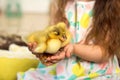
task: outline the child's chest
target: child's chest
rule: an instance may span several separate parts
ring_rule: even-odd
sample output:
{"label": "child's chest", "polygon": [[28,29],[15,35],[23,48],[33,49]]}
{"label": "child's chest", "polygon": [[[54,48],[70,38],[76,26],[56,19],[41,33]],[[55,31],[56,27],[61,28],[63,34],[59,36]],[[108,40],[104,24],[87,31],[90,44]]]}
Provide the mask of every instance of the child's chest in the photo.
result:
{"label": "child's chest", "polygon": [[91,23],[92,15],[92,10],[94,2],[88,3],[79,2],[75,3],[72,3],[67,5],[66,10],[66,16],[69,22],[70,26],[70,30],[73,35],[73,38],[77,39],[73,41],[76,42],[77,42],[81,40],[84,36]]}

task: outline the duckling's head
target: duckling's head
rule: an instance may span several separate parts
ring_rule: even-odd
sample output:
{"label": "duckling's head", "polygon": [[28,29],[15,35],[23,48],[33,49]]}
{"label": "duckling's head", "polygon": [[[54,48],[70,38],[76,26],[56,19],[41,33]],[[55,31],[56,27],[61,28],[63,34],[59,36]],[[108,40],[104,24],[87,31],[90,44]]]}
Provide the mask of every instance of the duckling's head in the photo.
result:
{"label": "duckling's head", "polygon": [[52,28],[49,32],[48,36],[53,39],[54,37],[54,39],[58,39],[62,41],[62,42],[66,40],[67,39],[66,32],[66,28],[67,30],[66,25],[66,24],[62,22],[60,23],[56,24],[58,25],[52,26]]}

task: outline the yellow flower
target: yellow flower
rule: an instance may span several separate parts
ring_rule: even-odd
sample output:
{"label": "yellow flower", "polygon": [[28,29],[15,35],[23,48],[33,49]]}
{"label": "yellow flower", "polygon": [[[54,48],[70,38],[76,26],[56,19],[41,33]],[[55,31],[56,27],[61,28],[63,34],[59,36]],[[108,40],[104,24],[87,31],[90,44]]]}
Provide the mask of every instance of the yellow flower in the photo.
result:
{"label": "yellow flower", "polygon": [[120,68],[116,68],[116,73],[120,73]]}
{"label": "yellow flower", "polygon": [[96,73],[93,73],[89,74],[90,79],[91,78],[94,78],[99,76],[99,74],[95,72]]}
{"label": "yellow flower", "polygon": [[84,76],[84,68],[78,63],[74,65],[72,69],[73,74],[75,74],[77,76]]}
{"label": "yellow flower", "polygon": [[90,21],[90,18],[89,14],[85,13],[85,15],[84,13],[80,21],[80,25],[84,28],[87,28]]}
{"label": "yellow flower", "polygon": [[55,70],[51,70],[49,73],[49,74],[54,75],[56,75],[56,71]]}

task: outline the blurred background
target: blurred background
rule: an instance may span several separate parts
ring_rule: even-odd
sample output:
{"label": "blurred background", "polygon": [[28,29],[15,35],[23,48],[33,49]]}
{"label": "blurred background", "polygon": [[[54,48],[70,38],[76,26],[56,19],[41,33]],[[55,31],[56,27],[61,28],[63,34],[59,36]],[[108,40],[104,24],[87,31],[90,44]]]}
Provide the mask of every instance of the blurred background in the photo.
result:
{"label": "blurred background", "polygon": [[48,13],[49,13],[50,0],[0,0],[0,34],[6,33],[13,34],[24,35],[28,34],[28,33],[39,29],[39,30],[44,28],[48,25],[49,21],[49,17]]}

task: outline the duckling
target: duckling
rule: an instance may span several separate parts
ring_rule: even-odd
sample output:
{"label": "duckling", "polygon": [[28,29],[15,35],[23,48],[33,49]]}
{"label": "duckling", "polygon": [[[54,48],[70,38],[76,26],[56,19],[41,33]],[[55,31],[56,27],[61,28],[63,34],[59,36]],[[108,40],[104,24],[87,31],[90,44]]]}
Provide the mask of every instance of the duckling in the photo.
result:
{"label": "duckling", "polygon": [[37,46],[36,46],[34,50],[33,48],[33,52],[40,53],[48,53],[53,54],[57,52],[61,47],[63,47],[69,43],[71,39],[71,35],[67,28],[65,23],[63,22],[59,22],[59,23],[48,27],[41,31],[37,31],[32,33],[25,38],[25,40],[27,43],[31,43],[36,42]]}
{"label": "duckling", "polygon": [[40,53],[44,53],[46,49],[47,45],[46,44],[47,38],[48,40],[47,33],[44,31],[36,31],[23,38],[23,42],[24,40],[27,44],[31,43],[32,44],[36,43],[37,45],[33,52]]}
{"label": "duckling", "polygon": [[57,24],[57,27],[60,28],[61,31],[59,31],[63,33],[62,34],[61,36],[63,36],[59,38],[62,40],[62,44],[61,47],[63,47],[67,45],[69,42],[70,44],[71,38],[72,40],[72,35],[68,29],[67,28],[65,23],[61,22]]}
{"label": "duckling", "polygon": [[60,40],[58,39],[49,39],[49,41],[47,41],[47,48],[45,52],[50,54],[54,54],[61,48],[61,44],[62,44]]}

